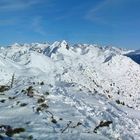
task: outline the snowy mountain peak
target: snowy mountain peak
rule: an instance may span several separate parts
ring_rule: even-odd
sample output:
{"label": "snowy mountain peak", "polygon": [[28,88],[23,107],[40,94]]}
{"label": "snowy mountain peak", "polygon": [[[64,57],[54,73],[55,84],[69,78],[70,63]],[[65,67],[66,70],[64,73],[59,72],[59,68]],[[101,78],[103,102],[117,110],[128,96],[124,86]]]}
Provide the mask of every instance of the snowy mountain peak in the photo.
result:
{"label": "snowy mountain peak", "polygon": [[64,40],[62,40],[61,43],[62,46],[65,45],[69,44]]}
{"label": "snowy mountain peak", "polygon": [[60,43],[60,47],[61,47],[68,50],[69,48],[68,43],[64,40]]}
{"label": "snowy mountain peak", "polygon": [[15,43],[10,46],[13,48],[21,47],[21,45],[17,43]]}

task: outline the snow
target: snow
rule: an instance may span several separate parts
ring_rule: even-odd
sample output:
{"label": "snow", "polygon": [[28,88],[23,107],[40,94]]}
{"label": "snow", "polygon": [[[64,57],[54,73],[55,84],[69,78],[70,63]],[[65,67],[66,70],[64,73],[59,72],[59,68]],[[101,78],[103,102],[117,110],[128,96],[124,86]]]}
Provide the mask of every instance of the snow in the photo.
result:
{"label": "snow", "polygon": [[[10,138],[5,133],[0,130],[0,134],[3,138],[1,139],[16,139],[23,140],[31,138],[39,140],[47,139],[54,140],[58,139],[71,140],[89,140],[93,139],[100,140],[110,140],[108,139],[117,140],[140,140],[140,79],[140,66],[127,56],[124,56],[124,50],[113,47],[101,47],[96,45],[80,44],[72,46],[68,44],[65,40],[59,42],[57,41],[52,44],[44,43],[21,44],[16,43],[6,48],[0,48],[0,85],[10,85],[14,73],[14,80],[13,87],[3,92],[0,92],[0,125],[9,125],[14,128],[18,128],[21,127],[25,129],[25,132],[15,134]],[[105,122],[111,121],[112,123],[108,126],[98,127],[96,134],[94,130],[102,121]],[[29,87],[32,87],[33,96],[31,97],[28,92]],[[41,107],[43,103],[45,107]],[[42,102],[39,102],[40,97]],[[37,111],[40,107],[42,109]]]}

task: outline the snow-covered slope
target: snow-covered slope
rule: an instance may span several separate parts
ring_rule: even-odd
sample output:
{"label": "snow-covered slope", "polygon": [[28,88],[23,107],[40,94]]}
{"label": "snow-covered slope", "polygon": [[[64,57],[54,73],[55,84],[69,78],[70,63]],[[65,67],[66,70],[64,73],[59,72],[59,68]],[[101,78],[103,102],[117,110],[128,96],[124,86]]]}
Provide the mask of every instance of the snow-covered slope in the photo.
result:
{"label": "snow-covered slope", "polygon": [[[140,140],[140,70],[140,66],[127,56],[124,56],[124,50],[113,47],[99,47],[95,45],[79,44],[71,46],[65,41],[59,42],[57,41],[52,44],[44,43],[45,44],[34,43],[30,45],[26,44],[21,45],[17,43],[9,47],[0,49],[0,139],[8,139],[19,140],[21,139],[26,140],[33,139],[42,140],[47,139],[54,140],[58,139],[71,140],[93,140],[91,139],[102,140],[110,139],[119,140]],[[17,129],[20,129],[21,133],[17,134]],[[5,85],[7,89],[3,90]]]}

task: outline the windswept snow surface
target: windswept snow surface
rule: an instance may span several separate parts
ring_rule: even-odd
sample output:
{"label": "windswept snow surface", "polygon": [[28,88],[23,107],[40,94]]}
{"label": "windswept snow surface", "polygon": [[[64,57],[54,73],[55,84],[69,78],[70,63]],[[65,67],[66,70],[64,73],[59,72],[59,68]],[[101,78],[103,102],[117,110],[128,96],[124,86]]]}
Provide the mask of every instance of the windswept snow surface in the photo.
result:
{"label": "windswept snow surface", "polygon": [[[26,44],[21,45],[16,43],[6,48],[0,48],[0,86],[5,85],[10,86],[13,74],[14,74],[13,86],[8,90],[0,92],[0,140],[28,140],[32,139],[41,140],[118,140],[140,140],[140,66],[127,56],[124,56],[124,50],[113,47],[99,47],[96,45],[78,44],[71,46],[65,41],[60,42],[54,42],[52,45],[47,43],[41,44],[38,43]],[[3,125],[9,125],[13,128],[24,128],[25,132],[8,136],[1,127]],[[108,122],[111,123],[107,125],[101,125]]]}

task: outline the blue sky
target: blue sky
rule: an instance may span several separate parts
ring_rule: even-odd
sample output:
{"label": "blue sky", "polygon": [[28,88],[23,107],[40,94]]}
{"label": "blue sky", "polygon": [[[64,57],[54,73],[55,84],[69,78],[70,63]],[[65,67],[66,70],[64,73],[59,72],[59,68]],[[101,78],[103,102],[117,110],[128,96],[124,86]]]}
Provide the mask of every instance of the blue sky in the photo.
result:
{"label": "blue sky", "polygon": [[6,45],[11,44],[15,42],[22,43],[41,42],[45,42],[47,41],[52,42],[56,40],[66,40],[72,43],[93,43],[101,45],[111,45],[119,47],[140,49],[140,0],[0,0],[0,45]]}

